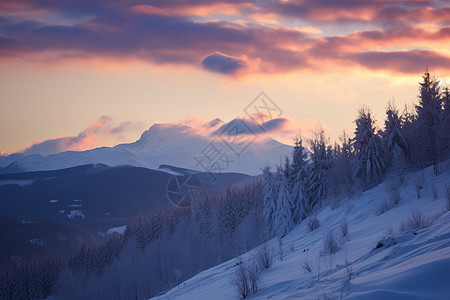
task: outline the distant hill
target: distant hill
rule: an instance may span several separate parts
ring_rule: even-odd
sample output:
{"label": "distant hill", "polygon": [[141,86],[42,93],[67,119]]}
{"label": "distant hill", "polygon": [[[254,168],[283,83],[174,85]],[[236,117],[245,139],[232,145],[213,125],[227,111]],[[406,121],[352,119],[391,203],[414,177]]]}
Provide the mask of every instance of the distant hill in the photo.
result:
{"label": "distant hill", "polygon": [[61,254],[74,249],[84,240],[93,241],[102,238],[109,228],[126,225],[136,219],[138,214],[142,214],[145,218],[160,209],[169,211],[175,208],[167,196],[168,182],[177,174],[193,174],[201,186],[202,195],[224,193],[228,185],[235,185],[251,178],[247,175],[236,173],[215,174],[215,181],[209,174],[170,166],[165,166],[163,171],[131,166],[111,167],[101,164],[79,166],[60,170],[0,174],[0,224],[0,240],[14,241],[0,245],[0,266],[7,263],[11,255],[26,256],[33,253],[48,254]]}

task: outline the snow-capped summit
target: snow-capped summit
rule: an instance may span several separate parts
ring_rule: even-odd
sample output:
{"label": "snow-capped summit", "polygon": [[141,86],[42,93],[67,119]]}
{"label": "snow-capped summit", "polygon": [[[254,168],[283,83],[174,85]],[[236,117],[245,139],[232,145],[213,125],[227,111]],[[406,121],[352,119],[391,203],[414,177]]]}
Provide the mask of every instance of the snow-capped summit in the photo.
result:
{"label": "snow-capped summit", "polygon": [[[185,125],[177,124],[157,124],[152,125],[149,129],[144,131],[139,139],[134,144],[138,149],[148,148],[146,147],[155,148],[169,144],[175,140],[179,138],[183,137],[185,132],[191,128]],[[123,144],[123,145],[128,146],[133,144]]]}
{"label": "snow-capped summit", "polygon": [[[281,143],[273,139],[255,135],[248,138],[248,132],[241,134],[246,143],[245,147],[236,151],[232,142],[226,140],[227,135],[220,136],[220,130],[224,130],[229,125],[234,125],[235,119],[227,124],[218,118],[198,126],[190,126],[182,124],[175,124],[169,123],[152,125],[149,129],[144,131],[138,141],[118,145],[114,147],[102,147],[84,151],[68,151],[46,156],[35,154],[15,154],[0,157],[0,173],[8,173],[26,171],[32,171],[53,170],[87,164],[101,163],[111,166],[126,165],[139,166],[156,169],[163,164],[202,171],[221,172],[238,172],[253,175],[259,174],[265,164],[276,165],[292,152],[292,147]],[[205,156],[208,150],[216,151],[215,161]],[[221,160],[221,168],[217,169],[217,159]]]}

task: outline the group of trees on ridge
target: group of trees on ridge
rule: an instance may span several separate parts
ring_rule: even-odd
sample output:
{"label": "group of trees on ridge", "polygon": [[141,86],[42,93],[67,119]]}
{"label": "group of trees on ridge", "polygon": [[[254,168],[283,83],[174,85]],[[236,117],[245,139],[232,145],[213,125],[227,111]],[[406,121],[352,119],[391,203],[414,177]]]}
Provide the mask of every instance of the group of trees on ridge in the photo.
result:
{"label": "group of trees on ridge", "polygon": [[350,197],[359,191],[371,188],[381,182],[386,175],[433,166],[436,174],[439,170],[439,162],[448,159],[450,154],[450,95],[448,87],[440,88],[439,82],[426,71],[420,84],[419,101],[414,110],[400,112],[392,103],[388,104],[383,129],[377,129],[371,111],[367,108],[361,108],[355,121],[356,128],[352,137],[344,133],[338,142],[330,144],[323,129],[317,132],[307,141],[298,136],[295,140],[292,156],[286,159],[283,165],[277,166],[273,170],[268,166],[264,167],[260,178],[242,188],[228,188],[225,195],[209,195],[199,201],[190,209],[179,208],[170,213],[160,211],[146,220],[139,216],[136,222],[128,225],[124,235],[110,236],[100,245],[88,245],[84,243],[69,259],[51,259],[34,257],[28,260],[16,261],[9,270],[0,275],[0,299],[28,299],[45,298],[51,295],[66,299],[141,299],[148,298],[175,286],[184,280],[203,270],[239,255],[277,235],[281,236],[310,215],[328,199]]}
{"label": "group of trees on ridge", "polygon": [[[450,94],[448,86],[440,90],[439,81],[426,71],[420,84],[419,95],[419,102],[415,107],[415,112],[408,111],[407,106],[401,114],[391,101],[387,106],[384,128],[378,129],[370,109],[366,107],[360,108],[355,123],[356,127],[352,139],[344,132],[340,139],[340,143],[329,144],[323,129],[315,132],[313,138],[308,140],[309,150],[304,147],[302,138],[296,137],[292,158],[286,158],[284,165],[278,165],[273,173],[267,165],[263,170],[264,194],[264,216],[272,234],[284,234],[291,230],[294,225],[306,218],[321,201],[328,198],[336,198],[342,196],[352,196],[356,191],[368,189],[380,183],[387,174],[396,175],[407,170],[418,170],[431,165],[437,175],[439,163],[449,158],[450,152]],[[305,159],[309,152],[310,160]]]}

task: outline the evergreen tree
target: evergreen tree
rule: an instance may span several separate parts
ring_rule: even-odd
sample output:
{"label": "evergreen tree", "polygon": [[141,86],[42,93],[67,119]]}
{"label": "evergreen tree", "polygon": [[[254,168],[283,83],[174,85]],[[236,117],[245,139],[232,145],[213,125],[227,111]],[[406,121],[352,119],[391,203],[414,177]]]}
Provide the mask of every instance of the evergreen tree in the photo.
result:
{"label": "evergreen tree", "polygon": [[276,204],[274,194],[275,196],[275,186],[274,177],[269,166],[265,166],[263,170],[263,200],[264,198],[263,216],[269,231],[272,231],[272,226],[273,222],[274,214],[276,210]]}
{"label": "evergreen tree", "polygon": [[352,162],[354,157],[354,153],[352,145],[352,141],[345,131],[340,138],[341,144],[340,151],[337,151],[336,154],[337,156],[335,164],[335,169],[339,169],[339,179],[342,184],[347,195],[352,195],[353,191],[352,186],[353,186],[352,173]]}
{"label": "evergreen tree", "polygon": [[305,209],[303,193],[304,185],[304,179],[306,175],[306,150],[303,146],[303,142],[301,137],[296,137],[294,143],[294,147],[292,156],[291,173],[291,177],[290,179],[292,188],[291,191],[291,199],[293,208],[293,212],[292,212],[294,223],[298,223],[306,217],[306,213]]}
{"label": "evergreen tree", "polygon": [[288,232],[293,228],[292,205],[291,199],[289,191],[288,182],[285,176],[283,176],[285,170],[278,167],[276,180],[277,180],[278,191],[277,195],[276,206],[276,210],[274,214],[273,223],[273,233],[280,235],[286,234]]}
{"label": "evergreen tree", "polygon": [[381,182],[385,168],[385,165],[383,157],[383,151],[380,139],[376,132],[375,126],[375,122],[372,118],[370,110],[363,108],[358,111],[358,117],[355,121],[356,125],[355,136],[353,140],[353,145],[355,152],[354,166],[353,173],[353,178],[357,178],[361,180],[365,188],[369,188]]}
{"label": "evergreen tree", "polygon": [[439,161],[439,146],[438,133],[440,125],[441,101],[439,91],[439,81],[437,80],[427,71],[423,76],[423,81],[420,85],[419,103],[416,107],[417,117],[416,124],[417,128],[417,138],[416,142],[420,151],[417,160],[421,163],[426,165],[431,163],[434,167],[434,171],[437,175],[437,165]]}
{"label": "evergreen tree", "polygon": [[442,107],[443,107],[441,115],[441,123],[439,132],[439,136],[438,138],[440,142],[440,154],[442,160],[448,159],[450,155],[450,90],[447,86],[443,90],[441,97]]}
{"label": "evergreen tree", "polygon": [[329,150],[326,144],[325,134],[323,130],[321,130],[316,133],[314,138],[310,140],[311,154],[311,164],[309,165],[307,183],[304,190],[305,192],[303,196],[306,198],[306,212],[309,214],[318,203],[327,196],[328,172],[331,166],[331,157],[329,157]]}
{"label": "evergreen tree", "polygon": [[405,137],[402,130],[402,116],[398,112],[394,104],[388,102],[388,107],[386,111],[387,116],[385,122],[385,128],[383,134],[383,144],[386,151],[386,156],[385,161],[387,166],[395,168],[402,168],[405,161],[408,150],[408,145]]}

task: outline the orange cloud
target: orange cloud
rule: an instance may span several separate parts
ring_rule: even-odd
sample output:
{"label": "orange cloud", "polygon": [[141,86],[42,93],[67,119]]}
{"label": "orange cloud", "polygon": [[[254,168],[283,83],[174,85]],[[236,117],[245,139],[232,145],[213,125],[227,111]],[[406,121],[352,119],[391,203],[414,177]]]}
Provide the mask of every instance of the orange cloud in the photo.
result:
{"label": "orange cloud", "polygon": [[[19,19],[5,17],[0,27],[0,57],[5,60],[17,57],[51,62],[105,59],[118,64],[133,60],[149,61],[157,65],[171,65],[181,68],[189,66],[198,67],[238,79],[247,74],[268,73],[285,73],[299,70],[322,71],[338,66],[342,68],[368,67],[374,70],[388,70],[388,60],[378,59],[376,65],[372,65],[364,58],[377,52],[391,52],[404,62],[413,57],[420,57],[419,62],[447,73],[447,54],[450,47],[450,29],[445,21],[450,19],[450,8],[424,1],[406,0],[331,1],[327,0],[303,1],[274,1],[259,3],[248,1],[236,3],[232,1],[197,1],[189,6],[182,0],[158,2],[159,6],[136,2],[132,5],[128,2],[103,1],[96,10],[82,5],[76,0],[70,0],[67,5],[75,9],[85,21],[70,25],[56,25],[37,20],[23,22]],[[345,30],[362,22],[378,29],[370,30],[355,30],[348,34],[324,36],[318,26],[331,22],[344,26]],[[34,10],[54,8],[56,18],[73,11],[66,7],[49,3],[42,4],[28,0],[18,0],[21,5]],[[287,18],[299,19],[304,27],[288,27],[284,24]],[[393,68],[391,73],[410,72],[412,68]],[[239,21],[232,17],[210,21],[217,16],[239,16]],[[104,16],[113,14],[118,17],[112,19]],[[6,5],[14,5],[8,0]]]}
{"label": "orange cloud", "polygon": [[143,126],[139,123],[127,122],[116,124],[110,116],[102,116],[99,120],[95,122],[77,135],[78,136],[69,136],[52,138],[47,140],[34,142],[31,146],[19,152],[27,154],[37,153],[45,155],[53,154],[68,151],[82,151],[105,145],[105,144],[114,145],[121,141],[125,134],[141,130]]}
{"label": "orange cloud", "polygon": [[235,15],[235,16],[239,15],[242,9],[249,9],[252,7],[251,4],[242,3],[238,4],[221,2],[217,3],[211,2],[213,3],[206,3],[178,5],[174,6],[164,7],[159,7],[146,4],[142,4],[134,6],[130,9],[136,12],[152,15],[169,16],[201,17],[209,17],[217,15],[229,15],[227,16]]}

